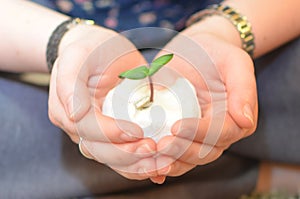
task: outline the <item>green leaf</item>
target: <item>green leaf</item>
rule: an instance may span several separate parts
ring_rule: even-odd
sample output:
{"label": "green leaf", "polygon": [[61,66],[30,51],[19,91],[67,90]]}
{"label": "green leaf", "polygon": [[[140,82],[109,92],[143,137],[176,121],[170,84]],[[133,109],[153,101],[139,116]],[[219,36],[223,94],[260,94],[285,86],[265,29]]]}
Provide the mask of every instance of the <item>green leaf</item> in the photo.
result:
{"label": "green leaf", "polygon": [[120,73],[119,78],[126,78],[135,80],[142,79],[148,76],[149,70],[149,68],[145,66],[141,66],[136,68]]}
{"label": "green leaf", "polygon": [[148,76],[152,76],[154,74],[161,68],[166,64],[173,58],[173,54],[168,54],[161,56],[156,59],[151,63],[149,71]]}

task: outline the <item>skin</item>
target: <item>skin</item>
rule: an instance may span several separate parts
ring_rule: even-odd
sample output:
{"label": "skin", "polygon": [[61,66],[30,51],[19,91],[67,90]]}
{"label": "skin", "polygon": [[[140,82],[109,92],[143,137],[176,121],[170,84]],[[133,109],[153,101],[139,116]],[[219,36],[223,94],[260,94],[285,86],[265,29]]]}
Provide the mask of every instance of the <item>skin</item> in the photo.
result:
{"label": "skin", "polygon": [[[224,119],[224,126],[220,132],[220,137],[216,143],[206,143],[205,136],[208,133],[209,123],[212,119],[208,113],[211,107],[204,108],[202,117],[199,121],[198,127],[193,127],[194,118],[187,122],[179,121],[173,126],[172,132],[174,136],[170,136],[163,139],[158,143],[157,150],[163,154],[157,158],[157,165],[162,165],[158,170],[159,178],[152,178],[152,182],[163,183],[165,176],[179,176],[187,172],[196,166],[208,163],[216,159],[233,143],[252,134],[255,130],[257,123],[258,108],[256,88],[253,63],[250,58],[241,48],[241,41],[235,27],[225,18],[218,16],[213,16],[205,19],[184,30],[182,34],[193,40],[198,44],[203,47],[217,67],[228,94],[227,100],[228,104]],[[237,9],[246,16],[252,25],[256,47],[254,54],[255,58],[260,56],[300,35],[300,26],[296,19],[300,17],[294,6],[299,6],[299,2],[293,1],[289,1],[282,5],[280,1],[256,1],[251,0],[237,1],[232,0],[230,1],[225,1],[225,4]],[[175,57],[170,66],[182,74],[194,84],[199,96],[205,87],[198,81],[201,77],[194,77],[190,74],[197,74],[188,63]],[[178,127],[181,123],[185,123],[193,129],[184,129],[178,133]],[[197,157],[202,148],[208,148],[209,153],[202,157]],[[184,146],[188,148],[184,153],[176,151],[176,145],[182,147]],[[206,102],[199,100],[202,108],[207,106]],[[177,41],[177,37],[171,41],[170,46]]]}
{"label": "skin", "polygon": [[[219,75],[214,81],[221,82],[226,89],[227,93],[226,97],[220,100],[227,103],[226,109],[220,112],[222,125],[217,142],[210,142],[204,137],[214,132],[207,130],[212,117],[210,113],[213,107],[207,94],[208,90],[203,79],[195,73],[193,66],[178,56],[173,58],[171,67],[190,80],[196,88],[203,115],[201,119],[190,119],[175,123],[172,130],[173,135],[163,139],[157,144],[150,139],[143,138],[143,132],[138,126],[126,121],[117,122],[111,118],[103,116],[101,112],[101,101],[110,89],[118,83],[118,74],[123,71],[139,65],[145,64],[145,60],[130,42],[111,30],[96,26],[79,25],[67,32],[60,43],[58,58],[55,62],[51,76],[49,98],[49,116],[51,121],[66,132],[75,143],[79,143],[79,136],[83,137],[82,150],[92,158],[99,162],[107,165],[126,178],[140,180],[149,178],[156,183],[163,183],[167,176],[179,176],[187,172],[196,166],[208,163],[216,159],[233,143],[253,133],[256,127],[258,110],[256,88],[253,64],[250,57],[241,49],[241,43],[238,33],[233,25],[225,18],[218,16],[212,16],[184,30],[181,34],[189,38],[203,48],[218,69]],[[0,67],[1,71],[24,72],[47,72],[45,52],[48,40],[53,30],[69,17],[29,2],[20,0],[1,0],[0,16],[5,19],[0,30]],[[283,5],[280,0],[229,0],[224,3],[230,5],[248,18],[252,25],[256,46],[254,56],[258,57],[299,36],[300,32],[300,25],[296,21],[300,18],[298,10],[300,2],[293,0],[286,0]],[[167,45],[165,50],[171,49],[180,52],[178,45],[181,37],[176,37]],[[103,54],[100,60],[90,55],[99,44],[107,48],[98,50]],[[208,148],[206,155],[198,155],[203,148]],[[219,88],[214,88],[209,92],[216,93],[220,92]],[[175,150],[182,146],[188,147],[185,151]],[[172,144],[179,147],[167,147]],[[116,50],[115,45],[122,47]],[[193,126],[196,120],[199,125]],[[105,154],[99,153],[105,149]]]}

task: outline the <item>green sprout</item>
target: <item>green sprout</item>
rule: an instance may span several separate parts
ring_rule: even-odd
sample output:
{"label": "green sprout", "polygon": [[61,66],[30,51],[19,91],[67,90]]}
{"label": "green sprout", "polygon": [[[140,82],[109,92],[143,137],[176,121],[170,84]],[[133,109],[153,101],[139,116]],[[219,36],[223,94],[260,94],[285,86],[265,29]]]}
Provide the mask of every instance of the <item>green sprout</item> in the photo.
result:
{"label": "green sprout", "polygon": [[153,75],[173,58],[173,54],[168,54],[160,56],[153,61],[147,66],[143,65],[133,69],[122,72],[119,76],[119,78],[123,79],[125,78],[135,80],[145,79],[147,76],[149,81],[150,95],[149,99],[143,98],[142,101],[137,103],[136,106],[139,109],[143,109],[148,107],[152,104],[154,96],[154,90],[152,81],[151,76]]}

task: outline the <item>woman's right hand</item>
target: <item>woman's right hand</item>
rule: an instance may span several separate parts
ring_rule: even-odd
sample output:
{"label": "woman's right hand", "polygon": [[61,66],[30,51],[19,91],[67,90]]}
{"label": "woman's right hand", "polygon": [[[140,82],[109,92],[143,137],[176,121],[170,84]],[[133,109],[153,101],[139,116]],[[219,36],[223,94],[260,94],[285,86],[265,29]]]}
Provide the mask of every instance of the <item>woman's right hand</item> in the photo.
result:
{"label": "woman's right hand", "polygon": [[136,49],[133,44],[124,37],[111,30],[96,26],[78,25],[65,34],[61,42],[58,57],[54,65],[50,82],[49,107],[49,116],[51,121],[66,132],[75,143],[79,143],[80,138],[82,138],[81,146],[83,153],[99,162],[107,165],[125,177],[131,179],[145,179],[156,175],[155,168],[155,160],[152,156],[156,153],[156,145],[152,139],[144,138],[142,129],[137,125],[127,121],[117,120],[103,115],[101,111],[102,103],[108,91],[119,83],[118,74],[130,68],[139,66],[146,63],[143,57]]}

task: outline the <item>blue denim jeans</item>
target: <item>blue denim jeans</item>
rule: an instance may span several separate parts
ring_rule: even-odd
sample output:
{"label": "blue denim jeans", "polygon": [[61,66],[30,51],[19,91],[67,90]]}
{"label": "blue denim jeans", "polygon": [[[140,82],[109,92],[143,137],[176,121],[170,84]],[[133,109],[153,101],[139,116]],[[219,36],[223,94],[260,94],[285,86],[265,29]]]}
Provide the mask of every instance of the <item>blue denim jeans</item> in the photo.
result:
{"label": "blue denim jeans", "polygon": [[300,138],[300,90],[299,86],[300,64],[300,38],[299,38],[274,51],[255,61],[259,103],[259,115],[258,126],[255,134],[233,145],[230,151],[241,155],[258,159],[300,164],[300,157],[298,152],[300,148],[299,142]]}
{"label": "blue denim jeans", "polygon": [[[258,165],[256,160],[226,152],[220,159],[206,166],[200,166],[183,176],[176,178],[169,178],[165,184],[161,186],[155,185],[148,180],[140,181],[127,180],[104,165],[91,160],[86,159],[79,153],[78,146],[69,139],[64,132],[50,123],[47,113],[47,105],[48,95],[47,88],[39,87],[27,84],[7,78],[7,75],[1,75],[0,80],[0,160],[0,198],[11,199],[23,198],[27,199],[68,198],[104,197],[111,198],[129,198],[133,197],[142,198],[198,198],[199,193],[204,199],[227,198],[235,198],[244,193],[249,193],[255,186]],[[153,56],[154,52],[146,52],[147,57]]]}

